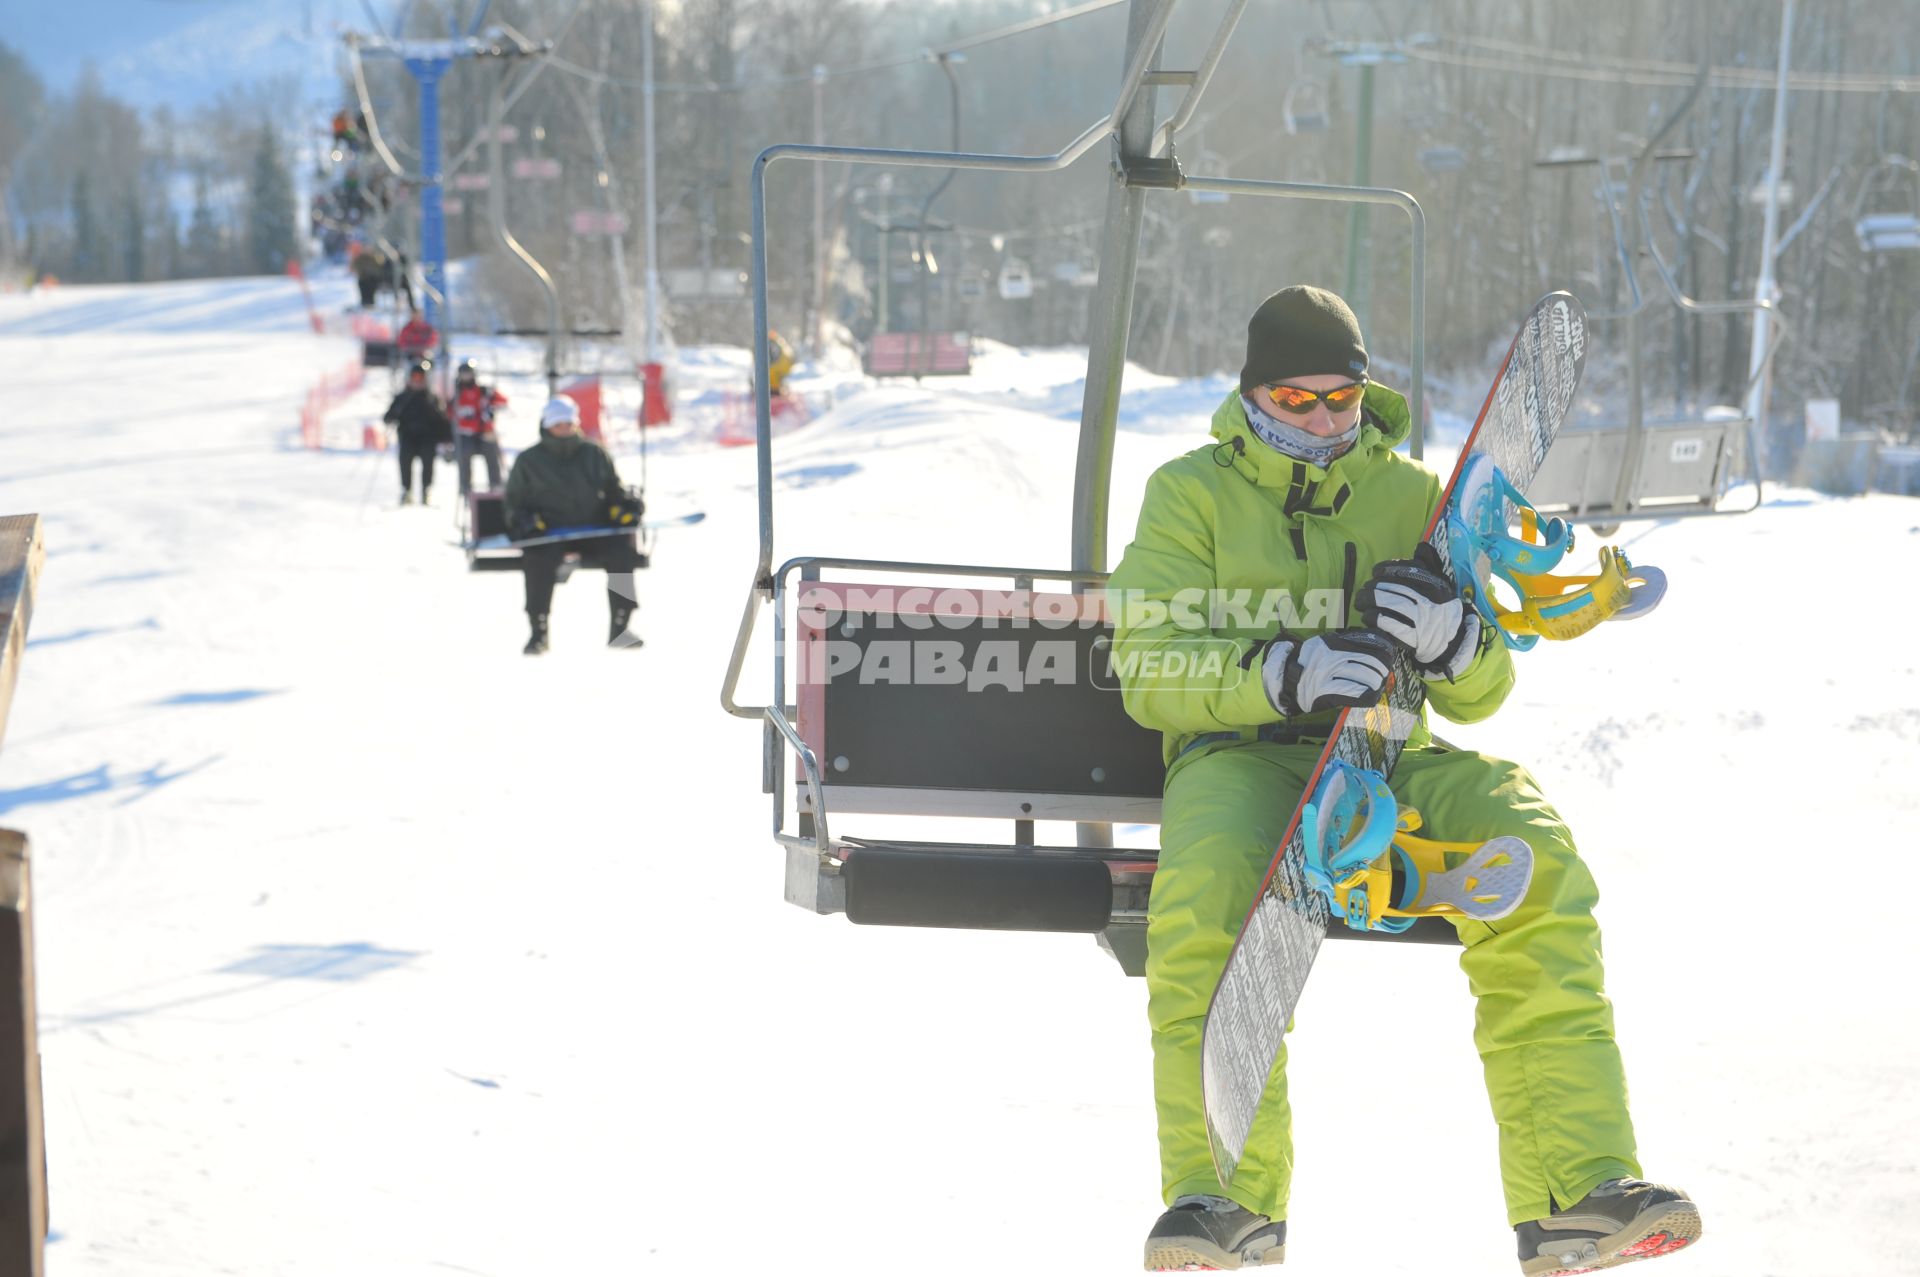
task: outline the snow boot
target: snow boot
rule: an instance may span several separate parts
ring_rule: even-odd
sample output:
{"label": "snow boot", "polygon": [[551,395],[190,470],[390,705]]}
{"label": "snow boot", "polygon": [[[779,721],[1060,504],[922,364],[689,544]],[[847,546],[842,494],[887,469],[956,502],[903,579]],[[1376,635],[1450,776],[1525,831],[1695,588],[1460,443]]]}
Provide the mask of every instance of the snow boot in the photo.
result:
{"label": "snow boot", "polygon": [[1521,1272],[1529,1277],[1584,1273],[1672,1253],[1697,1241],[1703,1232],[1698,1207],[1680,1190],[1635,1179],[1614,1179],[1601,1184],[1580,1201],[1541,1220],[1516,1226]]}
{"label": "snow boot", "polygon": [[1206,1195],[1182,1196],[1163,1214],[1151,1230],[1145,1246],[1145,1269],[1152,1271],[1238,1270],[1244,1265],[1277,1265],[1284,1261],[1286,1224],[1249,1211],[1224,1198]]}
{"label": "snow boot", "polygon": [[548,616],[528,613],[531,627],[531,636],[523,649],[524,655],[537,655],[545,653],[548,649]]}
{"label": "snow boot", "polygon": [[404,507],[413,504],[413,497],[410,489],[404,489],[400,498],[399,504]]}
{"label": "snow boot", "polygon": [[634,648],[644,645],[644,640],[629,631],[628,626],[634,609],[630,607],[619,607],[611,610],[610,617],[608,647],[617,649]]}
{"label": "snow boot", "polygon": [[431,502],[431,488],[423,488],[421,493],[420,502],[421,506],[430,506]]}

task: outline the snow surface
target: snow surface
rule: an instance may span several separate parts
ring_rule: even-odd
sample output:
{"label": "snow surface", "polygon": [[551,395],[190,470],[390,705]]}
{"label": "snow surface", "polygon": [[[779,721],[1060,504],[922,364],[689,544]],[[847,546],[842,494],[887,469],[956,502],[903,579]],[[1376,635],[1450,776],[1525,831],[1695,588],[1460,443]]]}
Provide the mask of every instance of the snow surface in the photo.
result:
{"label": "snow surface", "polygon": [[[649,449],[652,507],[707,510],[704,524],[663,532],[642,586],[644,650],[607,652],[598,577],[560,589],[550,656],[524,660],[518,577],[464,572],[444,478],[432,508],[394,509],[393,458],[353,450],[385,394],[377,378],[334,414],[321,452],[296,446],[300,396],[353,355],[350,342],[310,334],[292,284],[257,279],[0,296],[0,509],[42,513],[50,552],[0,771],[0,818],[33,836],[55,1275],[215,1274],[1132,1271],[1159,1204],[1143,989],[1086,938],[857,928],[784,905],[753,725],[722,714],[717,693],[755,558],[753,450],[712,445],[715,403],[743,389],[744,351],[682,350],[674,376],[688,412]],[[1448,737],[1528,762],[1569,821],[1603,886],[1609,972],[1647,1173],[1690,1188],[1708,1221],[1698,1250],[1661,1263],[1674,1274],[1920,1273],[1918,933],[1893,899],[1920,800],[1920,689],[1905,590],[1920,544],[1920,503],[1780,491],[1753,516],[1628,527],[1628,552],[1667,569],[1673,589],[1657,616],[1522,658],[1522,683],[1502,715]],[[1334,943],[1305,996],[1291,1050],[1298,1164],[1288,1270],[1465,1275],[1514,1271],[1463,978],[1442,950]],[[778,443],[778,559],[798,552],[1064,564],[1082,354],[987,348],[970,379],[872,385],[844,372],[799,378],[817,419]],[[1126,545],[1145,474],[1197,442],[1225,381],[1172,382],[1130,369],[1114,471],[1111,559]],[[535,353],[482,346],[510,380],[509,449],[532,441]],[[613,436],[628,475],[640,473],[631,430]]]}

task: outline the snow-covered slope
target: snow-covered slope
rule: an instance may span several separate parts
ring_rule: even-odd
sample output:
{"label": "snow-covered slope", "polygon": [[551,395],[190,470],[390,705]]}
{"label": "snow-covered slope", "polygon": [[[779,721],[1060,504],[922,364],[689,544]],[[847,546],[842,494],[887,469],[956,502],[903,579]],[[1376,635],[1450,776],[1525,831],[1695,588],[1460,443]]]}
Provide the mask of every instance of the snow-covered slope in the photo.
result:
{"label": "snow-covered slope", "polygon": [[[291,284],[266,280],[0,297],[0,509],[43,513],[51,552],[0,770],[0,820],[33,836],[56,1275],[484,1273],[1132,1271],[1158,1201],[1143,990],[1084,938],[861,929],[785,907],[759,779],[759,730],[720,712],[716,696],[756,549],[752,450],[711,448],[688,426],[648,458],[653,504],[705,508],[700,526],[664,532],[642,585],[644,650],[606,652],[598,578],[560,589],[550,656],[524,660],[518,578],[463,572],[444,480],[432,508],[393,509],[392,456],[293,447],[300,396],[351,351],[310,333]],[[1895,897],[1920,789],[1920,692],[1900,574],[1920,544],[1920,504],[1784,493],[1754,516],[1629,528],[1629,552],[1666,568],[1674,588],[1656,617],[1523,658],[1521,689],[1494,721],[1450,737],[1529,762],[1570,822],[1603,887],[1609,966],[1647,1171],[1691,1188],[1707,1212],[1702,1246],[1662,1264],[1677,1275],[1920,1272],[1911,1133],[1920,1119],[1915,934]],[[1298,1155],[1288,1266],[1309,1273],[1496,1273],[1513,1264],[1462,978],[1445,951],[1341,944],[1327,947],[1291,1040]],[[1080,371],[1071,352],[993,350],[965,383],[811,385],[821,415],[777,447],[778,551],[1064,563]],[[1172,382],[1132,375],[1115,465],[1111,553],[1119,556],[1150,468],[1196,443],[1226,381]],[[727,358],[689,350],[678,374],[691,398],[727,382]],[[517,388],[507,442],[528,443],[539,384]],[[353,438],[379,387],[340,408],[328,438]]]}

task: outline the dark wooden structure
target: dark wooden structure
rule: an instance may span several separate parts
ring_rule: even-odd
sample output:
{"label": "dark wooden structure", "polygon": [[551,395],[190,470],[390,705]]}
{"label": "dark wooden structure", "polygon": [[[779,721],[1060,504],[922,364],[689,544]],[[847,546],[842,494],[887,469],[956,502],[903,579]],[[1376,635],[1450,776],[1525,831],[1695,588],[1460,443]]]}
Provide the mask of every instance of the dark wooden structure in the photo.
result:
{"label": "dark wooden structure", "polygon": [[[48,1212],[40,1065],[37,1042],[28,841],[22,832],[0,829],[0,1274],[42,1277]],[[0,742],[4,741],[5,725],[26,642],[44,550],[38,516],[0,516]]]}

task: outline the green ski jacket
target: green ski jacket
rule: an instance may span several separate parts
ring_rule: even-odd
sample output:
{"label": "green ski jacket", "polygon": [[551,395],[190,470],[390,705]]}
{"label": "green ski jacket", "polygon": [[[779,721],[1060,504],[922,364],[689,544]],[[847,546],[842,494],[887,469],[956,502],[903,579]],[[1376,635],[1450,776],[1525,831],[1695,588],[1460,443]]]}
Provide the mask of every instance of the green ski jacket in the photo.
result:
{"label": "green ski jacket", "polygon": [[[1354,447],[1325,468],[1287,458],[1251,433],[1237,389],[1214,413],[1210,430],[1218,444],[1196,449],[1159,467],[1149,480],[1135,535],[1108,584],[1108,604],[1115,623],[1114,666],[1127,710],[1138,723],[1165,733],[1164,756],[1170,766],[1188,750],[1209,752],[1224,742],[1256,738],[1283,718],[1267,699],[1252,649],[1282,628],[1301,637],[1361,623],[1353,602],[1379,561],[1411,557],[1441,499],[1442,480],[1429,468],[1391,450],[1409,434],[1412,419],[1404,396],[1372,383],[1364,400],[1360,433]],[[1476,721],[1494,713],[1511,689],[1515,671],[1507,649],[1495,638],[1456,681],[1429,684],[1429,702],[1456,723]],[[1287,721],[1282,729],[1297,738],[1324,737],[1334,715],[1325,713]],[[1407,745],[1416,749],[1432,739],[1423,714]]]}

